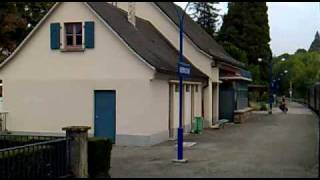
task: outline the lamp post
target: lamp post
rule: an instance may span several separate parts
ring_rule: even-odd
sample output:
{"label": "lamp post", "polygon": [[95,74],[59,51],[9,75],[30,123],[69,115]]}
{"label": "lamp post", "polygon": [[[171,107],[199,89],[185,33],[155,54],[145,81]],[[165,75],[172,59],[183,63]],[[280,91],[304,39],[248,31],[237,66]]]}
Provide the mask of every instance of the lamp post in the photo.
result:
{"label": "lamp post", "polygon": [[175,162],[182,163],[188,162],[187,161],[187,160],[183,158],[183,136],[182,117],[182,107],[183,87],[183,78],[188,75],[190,75],[190,65],[184,63],[183,60],[183,25],[185,13],[188,6],[190,2],[188,2],[184,10],[180,16],[179,11],[177,8],[177,6],[175,6],[177,15],[179,20],[179,49],[180,47],[179,54],[179,60],[177,66],[178,70],[177,68],[179,79],[179,125],[177,133],[178,142],[177,143],[177,159],[172,160]]}
{"label": "lamp post", "polygon": [[282,74],[281,72],[280,75],[275,76],[273,80],[273,90],[276,90],[277,91],[276,93],[277,95],[278,91],[279,87],[281,78],[279,77],[282,77],[286,75],[288,74],[286,73],[290,72],[288,70],[284,70]]}
{"label": "lamp post", "polygon": [[[268,113],[271,114],[272,114],[272,105],[273,99],[272,84],[273,84],[272,79],[272,62],[270,61],[271,62],[266,61],[267,65],[268,63],[269,69],[269,108]],[[260,64],[263,60],[262,58],[258,58],[258,62],[260,62]]]}

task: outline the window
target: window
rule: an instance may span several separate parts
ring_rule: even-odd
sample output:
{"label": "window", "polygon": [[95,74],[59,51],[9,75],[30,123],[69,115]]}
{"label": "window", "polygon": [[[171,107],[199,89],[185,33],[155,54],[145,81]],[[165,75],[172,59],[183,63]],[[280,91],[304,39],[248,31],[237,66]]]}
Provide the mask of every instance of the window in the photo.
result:
{"label": "window", "polygon": [[189,92],[190,90],[190,85],[186,85],[186,92]]}
{"label": "window", "polygon": [[82,23],[65,23],[65,47],[68,48],[82,48]]}
{"label": "window", "polygon": [[195,85],[195,92],[198,92],[198,85]]}
{"label": "window", "polygon": [[179,92],[179,85],[175,84],[174,87],[175,85],[175,92]]}

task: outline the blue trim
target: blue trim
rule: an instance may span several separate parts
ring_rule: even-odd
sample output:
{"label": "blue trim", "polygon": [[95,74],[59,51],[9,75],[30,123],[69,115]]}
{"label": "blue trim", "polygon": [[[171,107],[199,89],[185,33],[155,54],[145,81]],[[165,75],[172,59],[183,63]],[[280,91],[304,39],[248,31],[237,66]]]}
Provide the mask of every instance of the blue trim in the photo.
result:
{"label": "blue trim", "polygon": [[60,23],[51,23],[50,26],[50,45],[51,49],[60,49]]}
{"label": "blue trim", "polygon": [[252,79],[252,75],[250,71],[247,71],[243,69],[240,70],[240,75],[243,77],[250,79]]}
{"label": "blue trim", "polygon": [[94,22],[92,21],[87,21],[89,22],[85,22],[85,38],[84,36],[85,40],[85,47],[88,48],[94,48]]}

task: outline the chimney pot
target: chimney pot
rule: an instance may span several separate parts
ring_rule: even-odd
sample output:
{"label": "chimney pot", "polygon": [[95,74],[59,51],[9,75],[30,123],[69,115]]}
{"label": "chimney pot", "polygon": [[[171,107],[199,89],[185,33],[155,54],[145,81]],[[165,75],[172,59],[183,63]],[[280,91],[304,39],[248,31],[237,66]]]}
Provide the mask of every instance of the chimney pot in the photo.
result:
{"label": "chimney pot", "polygon": [[128,21],[134,26],[136,26],[136,22],[135,7],[135,2],[128,2]]}

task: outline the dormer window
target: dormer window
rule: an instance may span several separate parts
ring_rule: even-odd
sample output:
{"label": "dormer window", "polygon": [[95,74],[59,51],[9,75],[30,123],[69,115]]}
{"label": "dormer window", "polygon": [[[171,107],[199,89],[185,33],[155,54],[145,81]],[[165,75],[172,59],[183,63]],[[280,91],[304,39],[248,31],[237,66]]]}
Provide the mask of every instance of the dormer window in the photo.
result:
{"label": "dormer window", "polygon": [[83,37],[82,28],[82,23],[65,23],[65,48],[70,49],[75,49],[82,48],[82,35]]}

